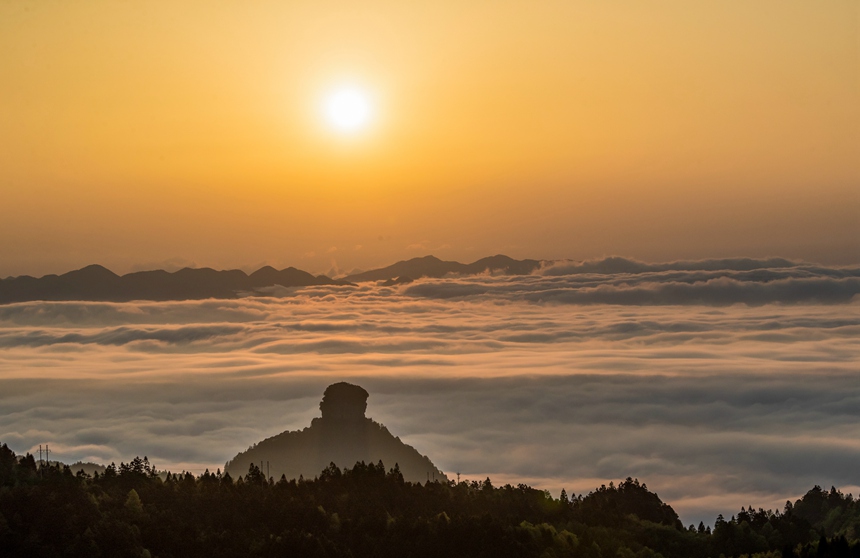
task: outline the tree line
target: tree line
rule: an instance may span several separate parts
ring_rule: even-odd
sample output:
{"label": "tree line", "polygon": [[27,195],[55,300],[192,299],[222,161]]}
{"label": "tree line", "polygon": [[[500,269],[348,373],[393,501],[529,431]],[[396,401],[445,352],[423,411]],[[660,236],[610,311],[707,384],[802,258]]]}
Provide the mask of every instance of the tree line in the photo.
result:
{"label": "tree line", "polygon": [[816,486],[800,499],[778,511],[744,508],[727,520],[720,514],[713,529],[702,524],[684,527],[674,510],[635,478],[600,487],[586,495],[569,496],[563,490],[559,498],[522,484],[494,486],[491,481],[406,483],[398,468],[360,462],[343,470],[333,463],[313,479],[270,479],[254,464],[246,474],[233,479],[228,473],[159,473],[146,457],[107,467],[103,474],[86,475],[59,464],[39,465],[31,455],[18,456],[5,445],[0,446],[0,555],[36,557],[293,557],[445,557],[706,558],[710,557],[803,558],[860,557],[860,504],[850,495]]}

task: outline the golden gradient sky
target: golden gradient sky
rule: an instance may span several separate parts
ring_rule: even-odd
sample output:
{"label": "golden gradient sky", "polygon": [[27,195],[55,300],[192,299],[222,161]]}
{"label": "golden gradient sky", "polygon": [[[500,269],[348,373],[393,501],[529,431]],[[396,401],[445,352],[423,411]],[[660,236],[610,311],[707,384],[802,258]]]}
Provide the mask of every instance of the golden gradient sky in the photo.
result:
{"label": "golden gradient sky", "polygon": [[[515,257],[584,258],[615,254],[651,260],[774,255],[838,264],[860,262],[860,4],[856,0],[723,2],[337,2],[44,2],[3,1],[0,13],[0,276],[60,272],[97,261],[117,271],[189,263],[217,267],[294,266],[318,272],[380,265],[427,253],[464,262],[501,251]],[[346,138],[327,127],[319,106],[330,91],[347,82],[364,88],[374,101],[376,118],[365,131]]]}

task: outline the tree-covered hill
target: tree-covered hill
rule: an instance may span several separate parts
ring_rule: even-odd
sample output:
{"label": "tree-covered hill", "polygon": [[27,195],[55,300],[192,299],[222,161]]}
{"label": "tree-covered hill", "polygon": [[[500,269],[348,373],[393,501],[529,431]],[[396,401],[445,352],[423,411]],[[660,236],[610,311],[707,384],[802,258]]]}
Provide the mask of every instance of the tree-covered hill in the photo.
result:
{"label": "tree-covered hill", "polygon": [[30,454],[20,458],[4,445],[0,447],[0,555],[38,557],[234,557],[502,557],[685,558],[729,556],[783,557],[827,557],[860,556],[860,506],[852,497],[817,487],[782,511],[742,510],[729,520],[719,517],[713,530],[704,526],[683,528],[676,513],[643,484],[629,478],[617,485],[602,486],[586,496],[552,498],[549,493],[523,485],[495,487],[491,482],[405,482],[397,467],[360,463],[346,470],[332,464],[313,479],[269,479],[253,464],[245,476],[206,472],[198,477],[188,473],[160,476],[146,458],[111,467],[92,477],[64,466],[39,466]]}

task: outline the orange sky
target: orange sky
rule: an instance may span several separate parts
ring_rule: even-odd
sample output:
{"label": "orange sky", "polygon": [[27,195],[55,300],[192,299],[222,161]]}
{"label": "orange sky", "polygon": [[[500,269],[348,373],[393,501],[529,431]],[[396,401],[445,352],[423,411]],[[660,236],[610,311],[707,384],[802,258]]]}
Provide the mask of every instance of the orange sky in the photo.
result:
{"label": "orange sky", "polygon": [[[649,259],[776,255],[832,263],[860,262],[860,4],[853,0],[825,2],[573,2],[192,2],[44,2],[0,3],[0,276],[60,272],[97,261],[117,271],[191,263],[216,267],[295,266],[317,272],[380,265],[426,253],[465,261],[500,252],[517,257],[584,258],[613,254]],[[375,117],[367,129],[347,137],[328,127],[319,108],[326,95],[345,82],[362,87],[373,101]]]}

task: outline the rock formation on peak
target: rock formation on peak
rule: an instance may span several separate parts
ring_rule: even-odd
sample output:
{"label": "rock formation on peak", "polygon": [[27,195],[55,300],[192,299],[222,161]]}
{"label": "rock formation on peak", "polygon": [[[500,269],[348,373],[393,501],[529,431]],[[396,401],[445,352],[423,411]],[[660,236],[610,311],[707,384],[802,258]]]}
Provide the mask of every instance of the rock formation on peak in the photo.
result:
{"label": "rock formation on peak", "polygon": [[323,420],[344,420],[355,421],[365,419],[365,414],[369,393],[359,386],[344,382],[340,382],[329,386],[325,391],[323,398],[319,405]]}
{"label": "rock formation on peak", "polygon": [[397,464],[406,481],[423,482],[429,478],[445,482],[448,478],[428,458],[390,433],[386,427],[365,416],[369,393],[358,385],[341,382],[328,386],[319,405],[322,416],[313,419],[310,426],[300,431],[287,431],[262,441],[236,456],[225,465],[225,470],[235,477],[247,473],[251,464],[262,465],[265,474],[267,461],[270,476],[277,479],[284,475],[288,480],[299,477],[314,478],[332,462],[342,468],[350,468],[358,462],[375,463],[382,461],[388,470]]}

